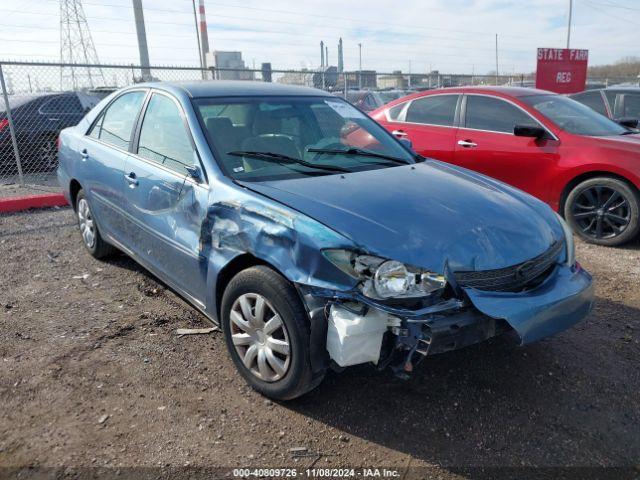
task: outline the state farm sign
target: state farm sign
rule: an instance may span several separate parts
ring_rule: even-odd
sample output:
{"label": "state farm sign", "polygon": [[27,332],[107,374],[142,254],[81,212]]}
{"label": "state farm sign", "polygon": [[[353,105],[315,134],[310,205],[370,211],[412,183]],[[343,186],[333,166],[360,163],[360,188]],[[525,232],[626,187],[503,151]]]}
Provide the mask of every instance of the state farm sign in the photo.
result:
{"label": "state farm sign", "polygon": [[585,88],[587,73],[588,57],[588,50],[567,49],[538,48],[537,55],[536,88],[542,89],[565,94],[583,91]]}

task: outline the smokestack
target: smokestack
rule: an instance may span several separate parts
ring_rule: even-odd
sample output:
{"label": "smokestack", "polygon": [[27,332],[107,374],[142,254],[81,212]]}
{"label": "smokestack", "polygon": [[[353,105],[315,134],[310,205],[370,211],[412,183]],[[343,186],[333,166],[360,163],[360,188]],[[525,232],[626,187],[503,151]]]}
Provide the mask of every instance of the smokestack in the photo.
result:
{"label": "smokestack", "polygon": [[329,65],[329,59],[328,50],[328,46],[326,46],[325,49],[325,65],[328,69]]}
{"label": "smokestack", "polygon": [[342,38],[339,39],[338,48],[338,72],[342,73],[344,70],[343,48],[343,42]]}
{"label": "smokestack", "polygon": [[324,56],[324,51],[325,53],[324,46],[324,42],[322,41],[321,40],[320,45],[321,59],[321,63],[320,65],[322,70],[324,70],[325,63]]}
{"label": "smokestack", "polygon": [[204,0],[199,0],[200,27],[200,32],[202,55],[202,65],[207,69],[207,53],[209,53],[209,46],[207,28],[206,17],[205,13]]}

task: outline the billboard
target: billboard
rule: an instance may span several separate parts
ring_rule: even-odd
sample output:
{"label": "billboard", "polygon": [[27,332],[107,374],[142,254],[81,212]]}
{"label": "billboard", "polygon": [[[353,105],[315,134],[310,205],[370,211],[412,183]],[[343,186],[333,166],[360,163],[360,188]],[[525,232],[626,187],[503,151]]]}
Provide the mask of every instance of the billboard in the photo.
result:
{"label": "billboard", "polygon": [[538,48],[537,53],[536,88],[542,89],[564,94],[580,92],[584,90],[586,82],[588,61],[588,50],[570,49]]}

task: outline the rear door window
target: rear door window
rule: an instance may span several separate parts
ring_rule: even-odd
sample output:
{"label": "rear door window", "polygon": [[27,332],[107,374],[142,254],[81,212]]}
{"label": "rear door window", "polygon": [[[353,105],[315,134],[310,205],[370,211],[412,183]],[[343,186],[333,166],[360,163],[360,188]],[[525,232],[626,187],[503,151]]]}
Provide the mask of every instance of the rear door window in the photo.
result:
{"label": "rear door window", "polygon": [[515,125],[540,127],[539,123],[526,113],[519,108],[501,99],[486,96],[474,95],[468,95],[466,102],[465,127],[471,129],[513,134]]}
{"label": "rear door window", "polygon": [[127,150],[132,137],[133,127],[135,123],[146,94],[146,91],[136,91],[123,94],[110,104],[92,128],[89,135],[111,145],[122,149]]}
{"label": "rear door window", "polygon": [[406,122],[443,126],[454,126],[456,107],[459,95],[434,95],[417,99],[411,102],[406,113]]}
{"label": "rear door window", "polygon": [[42,104],[39,111],[43,114],[78,114],[82,113],[82,107],[78,98],[74,95],[58,95]]}

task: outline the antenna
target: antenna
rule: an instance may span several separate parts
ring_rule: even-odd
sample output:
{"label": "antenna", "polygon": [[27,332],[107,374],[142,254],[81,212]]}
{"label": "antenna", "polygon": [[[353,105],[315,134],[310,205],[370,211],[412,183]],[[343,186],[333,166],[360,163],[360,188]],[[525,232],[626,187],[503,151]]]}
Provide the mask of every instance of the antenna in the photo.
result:
{"label": "antenna", "polygon": [[61,89],[76,89],[84,87],[94,88],[99,85],[106,85],[105,77],[101,68],[90,66],[100,64],[82,5],[80,0],[60,0],[60,62],[64,64],[77,64],[81,66],[65,66],[61,67],[60,79]]}

